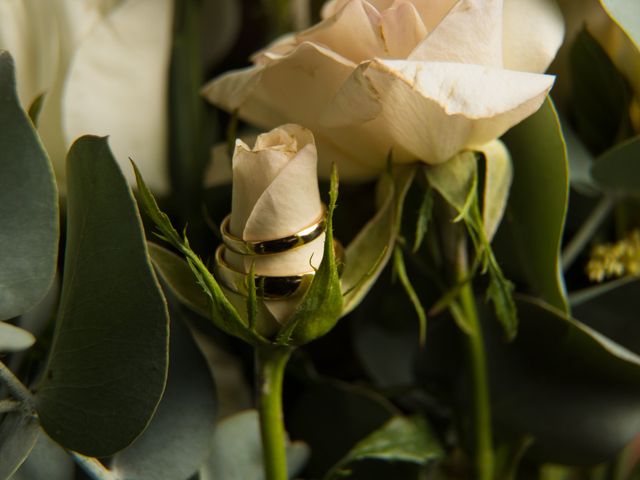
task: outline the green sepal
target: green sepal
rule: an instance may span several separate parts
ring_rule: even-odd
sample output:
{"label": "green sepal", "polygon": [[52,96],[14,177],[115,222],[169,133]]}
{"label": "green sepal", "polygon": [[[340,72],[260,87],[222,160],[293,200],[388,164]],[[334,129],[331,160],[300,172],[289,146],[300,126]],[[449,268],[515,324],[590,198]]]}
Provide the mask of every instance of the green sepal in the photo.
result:
{"label": "green sepal", "polygon": [[276,343],[283,345],[301,345],[324,335],[333,328],[342,314],[343,308],[343,299],[339,271],[339,266],[335,256],[333,237],[333,214],[336,204],[338,193],[338,180],[337,169],[334,164],[331,176],[331,182],[323,258],[310,286],[302,301],[277,335]]}
{"label": "green sepal", "polygon": [[517,332],[517,312],[515,303],[513,299],[513,284],[506,279],[495,257],[485,227],[480,209],[478,197],[478,182],[477,159],[474,152],[462,152],[445,163],[435,167],[426,167],[424,171],[428,181],[459,214],[454,221],[463,221],[473,244],[477,256],[476,261],[481,268],[481,273],[487,273],[489,278],[489,286],[486,294],[493,304],[497,317],[502,324],[508,339],[513,339]]}
{"label": "green sepal", "polygon": [[394,271],[401,283],[415,310],[419,323],[419,342],[421,346],[425,345],[426,338],[427,318],[425,310],[410,280],[406,270],[402,249],[400,246],[396,245],[394,252]]}
{"label": "green sepal", "polygon": [[132,162],[136,177],[139,193],[140,203],[160,232],[159,237],[168,242],[184,256],[196,280],[208,297],[210,305],[210,315],[213,322],[217,327],[229,334],[237,337],[253,345],[265,344],[269,342],[249,326],[225,296],[220,286],[204,263],[190,247],[187,238],[178,234],[167,215],[160,210],[155,199],[145,183],[136,165]]}

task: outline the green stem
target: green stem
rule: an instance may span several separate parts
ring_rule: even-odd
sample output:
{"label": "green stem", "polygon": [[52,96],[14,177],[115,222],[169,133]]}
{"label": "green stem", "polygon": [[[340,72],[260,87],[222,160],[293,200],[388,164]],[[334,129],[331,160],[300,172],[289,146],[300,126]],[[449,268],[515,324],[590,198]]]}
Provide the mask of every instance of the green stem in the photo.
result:
{"label": "green stem", "polygon": [[15,399],[23,402],[29,405],[33,405],[33,395],[19,380],[4,363],[0,362],[0,381],[5,384],[11,396]]}
{"label": "green stem", "polygon": [[287,480],[286,441],[282,409],[282,389],[285,369],[292,350],[286,347],[260,346],[256,348],[256,361],[258,376],[258,404],[263,451],[263,457],[266,480]]}
{"label": "green stem", "polygon": [[584,249],[602,223],[611,211],[615,203],[612,197],[605,196],[596,206],[584,223],[572,238],[562,252],[562,266],[564,271],[567,271],[579,255]]}
{"label": "green stem", "polygon": [[[474,439],[476,479],[481,480],[494,480],[494,455],[492,437],[491,415],[486,358],[481,327],[476,307],[475,298],[471,282],[465,282],[461,287],[459,299],[461,307],[466,318],[469,331],[466,336],[467,340],[472,379],[472,386],[474,405],[473,415],[474,419]],[[467,278],[469,270],[466,249],[466,242],[461,240],[457,254],[457,270],[458,280],[462,282]]]}

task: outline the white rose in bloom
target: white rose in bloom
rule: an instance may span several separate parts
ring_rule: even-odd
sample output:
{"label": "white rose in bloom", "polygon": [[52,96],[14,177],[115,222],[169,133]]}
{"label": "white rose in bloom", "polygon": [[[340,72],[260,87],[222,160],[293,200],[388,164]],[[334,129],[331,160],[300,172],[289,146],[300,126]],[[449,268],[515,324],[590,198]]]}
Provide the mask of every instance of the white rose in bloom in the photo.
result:
{"label": "white rose in bloom", "polygon": [[172,29],[173,0],[0,0],[0,49],[7,49],[15,59],[18,94],[23,106],[26,110],[39,95],[45,94],[43,108],[39,118],[38,130],[52,160],[59,183],[64,186],[66,150],[76,138],[84,134],[109,135],[111,148],[131,182],[135,184],[128,160],[129,156],[135,160],[151,188],[160,193],[168,190],[168,175],[166,162],[167,110],[167,81]]}
{"label": "white rose in bloom", "polygon": [[562,41],[564,28],[562,18],[553,0],[381,0],[331,0],[324,5],[322,21],[309,29],[284,37],[254,56],[252,67],[222,75],[204,87],[204,94],[215,104],[230,111],[238,109],[241,118],[266,128],[293,120],[313,130],[318,144],[322,172],[326,173],[332,161],[338,162],[341,178],[373,176],[384,169],[389,150],[393,148],[395,160],[401,162],[421,161],[430,164],[442,163],[462,149],[486,144],[537,110],[553,84],[553,77],[541,74],[549,65]]}
{"label": "white rose in bloom", "polygon": [[[308,129],[289,123],[257,137],[253,150],[240,140],[237,140],[232,163],[233,186],[232,191],[232,207],[229,230],[231,234],[246,241],[266,241],[290,236],[316,223],[323,214],[323,207],[319,195],[317,175],[317,151],[312,133]],[[276,276],[286,276],[307,273],[318,267],[323,258],[324,233],[307,244],[281,253],[265,255],[241,255],[226,249],[225,260],[238,271],[249,272],[253,263],[255,275]],[[280,321],[290,315],[300,299],[265,300],[266,307]]]}

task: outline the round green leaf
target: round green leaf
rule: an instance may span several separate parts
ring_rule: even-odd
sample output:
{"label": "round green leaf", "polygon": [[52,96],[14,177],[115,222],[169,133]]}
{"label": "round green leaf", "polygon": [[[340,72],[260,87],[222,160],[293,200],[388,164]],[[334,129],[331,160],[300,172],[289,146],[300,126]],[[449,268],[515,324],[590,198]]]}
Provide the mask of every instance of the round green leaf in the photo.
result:
{"label": "round green leaf", "polygon": [[13,62],[8,52],[0,52],[0,217],[2,221],[0,232],[0,311],[0,320],[5,320],[22,314],[36,304],[47,292],[55,272],[58,247],[58,217],[57,194],[52,167],[32,124],[20,106],[17,98]]}
{"label": "round green leaf", "polygon": [[513,343],[504,343],[501,332],[491,327],[491,321],[485,323],[490,372],[493,414],[498,432],[514,440],[525,434],[532,435],[535,440],[528,455],[545,462],[591,465],[611,459],[640,431],[640,407],[638,403],[640,392],[640,357],[589,327],[565,316],[559,311],[539,302],[520,299],[518,306],[521,324],[519,334]]}
{"label": "round green leaf", "polygon": [[[511,154],[514,170],[513,182],[506,213],[501,226],[502,237],[495,250],[502,265],[504,255],[512,255],[517,259],[518,269],[534,293],[552,305],[564,311],[568,309],[564,285],[559,264],[561,243],[568,200],[568,168],[565,147],[558,118],[551,100],[547,99],[538,112],[509,131],[503,138]],[[505,244],[509,246],[509,251],[500,253],[499,248]],[[515,278],[514,272],[506,271],[507,278]]]}
{"label": "round green leaf", "polygon": [[168,320],[167,307],[149,260],[141,222],[130,190],[111,153],[104,138],[82,137],[72,147],[67,158],[68,178],[68,207],[67,244],[62,291],[53,343],[47,368],[37,392],[37,408],[43,427],[52,438],[66,448],[91,456],[111,455],[129,445],[146,427],[157,406],[164,389],[167,374]]}
{"label": "round green leaf", "polygon": [[141,480],[166,480],[187,479],[197,472],[209,452],[209,444],[214,432],[217,405],[215,387],[207,364],[187,329],[182,323],[178,311],[171,308],[172,317],[170,343],[170,359],[167,386],[157,411],[146,431],[128,447],[114,456],[112,469],[119,478]]}

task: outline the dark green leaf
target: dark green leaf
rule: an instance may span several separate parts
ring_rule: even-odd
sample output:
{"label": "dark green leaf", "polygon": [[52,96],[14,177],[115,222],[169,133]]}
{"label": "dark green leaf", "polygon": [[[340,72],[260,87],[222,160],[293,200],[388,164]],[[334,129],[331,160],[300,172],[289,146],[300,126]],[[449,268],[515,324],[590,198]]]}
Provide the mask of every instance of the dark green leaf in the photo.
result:
{"label": "dark green leaf", "polygon": [[52,167],[31,122],[20,107],[16,93],[13,61],[7,52],[0,52],[0,217],[2,221],[0,232],[0,311],[0,320],[5,320],[19,315],[27,311],[41,300],[49,289],[55,272],[58,247],[58,222],[57,193]]}
{"label": "dark green leaf", "polygon": [[168,322],[167,306],[150,263],[141,222],[132,194],[108,147],[106,138],[82,137],[72,146],[67,159],[68,197],[67,246],[62,291],[53,343],[47,368],[36,397],[38,411],[43,427],[52,438],[65,447],[90,456],[110,455],[130,444],[146,427],[157,406],[164,389],[167,374]]}
{"label": "dark green leaf", "polygon": [[444,457],[444,451],[424,418],[420,416],[408,417],[397,416],[390,419],[380,428],[356,444],[351,450],[328,474],[325,479],[330,480],[341,476],[340,471],[353,462],[366,459],[374,459],[394,462],[408,462],[423,465],[431,461]]}
{"label": "dark green leaf", "polygon": [[355,444],[383,425],[386,421],[397,413],[393,406],[382,397],[366,389],[339,383],[324,383],[307,387],[290,410],[287,423],[292,438],[300,438],[309,444],[312,454],[306,472],[309,478],[318,478],[323,476],[326,471],[346,455]]}
{"label": "dark green leaf", "polygon": [[517,439],[529,433],[536,439],[527,455],[545,462],[592,465],[610,459],[634,437],[640,429],[640,408],[637,400],[640,393],[640,357],[587,326],[567,317],[560,311],[535,300],[519,299],[518,304],[520,319],[519,336],[510,344],[505,344],[498,333],[486,323],[485,335],[489,360],[494,420],[500,433],[511,439]]}
{"label": "dark green leaf", "polygon": [[197,472],[209,452],[209,444],[214,432],[217,406],[215,387],[207,364],[186,327],[182,324],[178,311],[172,307],[171,314],[170,360],[167,386],[157,411],[145,432],[128,447],[113,457],[112,469],[119,478],[141,480],[166,480],[187,479]]}
{"label": "dark green leaf", "polygon": [[[248,410],[224,419],[218,426],[213,441],[211,455],[200,471],[200,480],[264,480],[264,472],[258,414],[256,410]],[[309,449],[303,442],[294,442],[287,445],[287,461],[289,478],[292,478],[302,470],[309,456]]]}
{"label": "dark green leaf", "polygon": [[591,173],[594,180],[604,189],[616,193],[630,195],[640,195],[640,136],[637,136],[623,143],[622,143],[607,151],[595,160],[591,169]]}
{"label": "dark green leaf", "polygon": [[622,74],[618,72],[604,50],[587,30],[583,28],[576,38],[571,49],[570,58],[572,89],[572,104],[575,114],[575,120],[577,131],[588,147],[597,155],[613,145],[627,129],[629,121],[628,110],[631,97],[630,88]]}
{"label": "dark green leaf", "polygon": [[160,232],[160,236],[183,254],[195,280],[201,287],[208,298],[209,304],[210,317],[216,326],[227,333],[242,339],[251,344],[260,344],[266,342],[264,338],[249,328],[232,304],[225,296],[221,288],[204,263],[190,247],[186,237],[181,237],[172,225],[168,216],[160,210],[151,192],[146,185],[137,167],[133,164],[139,192],[140,202],[147,213]]}
{"label": "dark green leaf", "polygon": [[[503,237],[496,247],[498,260],[501,265],[516,262],[519,275],[506,270],[510,279],[516,276],[527,282],[532,291],[554,306],[564,311],[568,308],[561,271],[559,265],[560,249],[568,200],[568,168],[564,143],[558,119],[551,101],[547,99],[538,112],[509,131],[504,138],[511,154],[514,168],[514,176],[507,211],[499,233]],[[500,255],[499,246],[506,247]]]}
{"label": "dark green leaf", "polygon": [[334,250],[333,233],[333,215],[338,195],[338,185],[337,170],[334,165],[332,172],[330,192],[330,200],[327,213],[327,221],[323,259],[301,303],[279,333],[276,342],[285,345],[301,345],[324,335],[333,328],[341,316],[343,308],[343,299],[339,272]]}
{"label": "dark green leaf", "polygon": [[9,413],[0,418],[0,479],[5,480],[9,479],[25,460],[34,446],[40,431],[36,417],[26,415],[21,410],[21,412]]}

